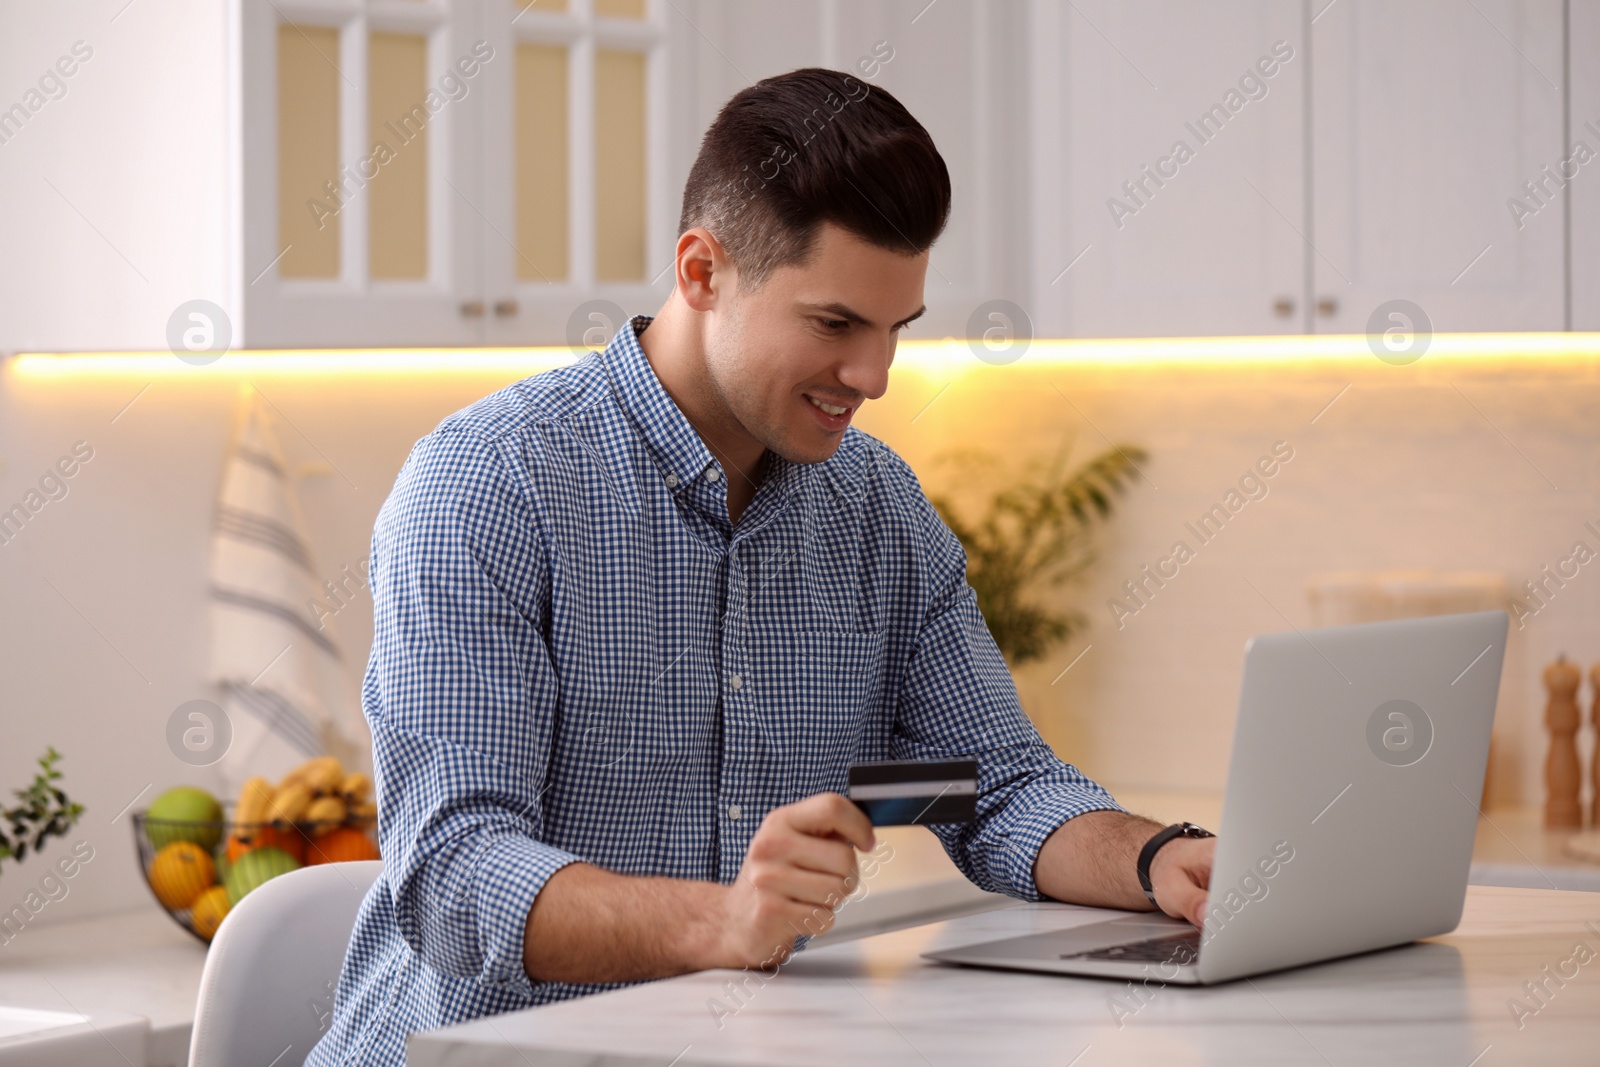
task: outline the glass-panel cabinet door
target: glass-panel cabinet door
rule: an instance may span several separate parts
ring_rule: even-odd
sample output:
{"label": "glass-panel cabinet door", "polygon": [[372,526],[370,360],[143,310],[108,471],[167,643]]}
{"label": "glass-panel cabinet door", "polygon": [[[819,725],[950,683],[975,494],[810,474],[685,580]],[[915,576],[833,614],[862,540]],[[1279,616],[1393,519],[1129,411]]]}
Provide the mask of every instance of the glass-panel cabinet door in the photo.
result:
{"label": "glass-panel cabinet door", "polygon": [[497,60],[509,65],[476,31],[481,0],[241,0],[236,42],[240,66],[238,173],[234,184],[240,261],[235,284],[236,327],[246,347],[413,346],[481,343],[486,319],[477,249],[482,220],[475,206],[482,173],[481,133],[486,74]]}
{"label": "glass-panel cabinet door", "polygon": [[669,87],[665,0],[485,0],[485,33],[510,59],[492,75],[496,90],[486,111],[484,213],[491,224],[483,247],[490,344],[571,344],[577,351],[598,346],[619,328],[625,315],[656,312],[670,285],[671,250],[676,233],[676,194],[667,192],[661,141]]}

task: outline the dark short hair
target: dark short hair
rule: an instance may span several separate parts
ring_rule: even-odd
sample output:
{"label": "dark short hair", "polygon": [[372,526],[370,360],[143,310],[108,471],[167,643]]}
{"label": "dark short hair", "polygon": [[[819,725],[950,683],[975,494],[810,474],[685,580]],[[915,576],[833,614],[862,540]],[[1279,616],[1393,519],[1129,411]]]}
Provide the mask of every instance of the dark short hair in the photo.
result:
{"label": "dark short hair", "polygon": [[944,229],[950,209],[951,189],[947,167],[926,130],[893,95],[845,73],[822,68],[803,68],[762,80],[731,97],[707,130],[685,186],[678,234],[699,225],[710,231],[725,248],[744,285],[755,289],[778,267],[804,263],[810,258],[821,222],[832,222],[872,244],[909,255],[925,252]]}

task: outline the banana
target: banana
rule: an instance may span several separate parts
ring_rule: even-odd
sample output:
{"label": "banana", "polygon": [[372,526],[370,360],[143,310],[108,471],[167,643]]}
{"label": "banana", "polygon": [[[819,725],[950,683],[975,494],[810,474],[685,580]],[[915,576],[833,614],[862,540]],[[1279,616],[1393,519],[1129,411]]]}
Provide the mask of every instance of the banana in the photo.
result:
{"label": "banana", "polygon": [[313,800],[305,812],[304,820],[313,823],[339,824],[344,822],[347,814],[345,801],[338,796],[325,796]]}
{"label": "banana", "polygon": [[314,794],[320,796],[337,792],[345,778],[345,773],[338,758],[333,756],[323,756],[307,761],[304,768],[302,780],[310,787]]}
{"label": "banana", "polygon": [[370,825],[375,822],[377,815],[377,805],[370,801],[362,801],[350,805],[349,819],[356,825]]}
{"label": "banana", "polygon": [[248,842],[255,828],[252,824],[264,822],[268,819],[266,813],[274,797],[274,789],[265,778],[253,777],[246,781],[242,787],[234,815],[234,821],[242,825],[239,836]]}
{"label": "banana", "polygon": [[310,789],[302,782],[295,781],[276,791],[267,810],[267,818],[275,822],[292,823],[303,819],[313,799]]}
{"label": "banana", "polygon": [[360,772],[352,772],[344,778],[338,791],[342,794],[347,803],[358,803],[369,799],[372,783],[368,776]]}
{"label": "banana", "polygon": [[309,787],[314,797],[336,791],[342,782],[344,774],[340,761],[335,756],[321,756],[308,759],[288,773],[279,783],[278,788],[283,789],[292,784],[301,783]]}

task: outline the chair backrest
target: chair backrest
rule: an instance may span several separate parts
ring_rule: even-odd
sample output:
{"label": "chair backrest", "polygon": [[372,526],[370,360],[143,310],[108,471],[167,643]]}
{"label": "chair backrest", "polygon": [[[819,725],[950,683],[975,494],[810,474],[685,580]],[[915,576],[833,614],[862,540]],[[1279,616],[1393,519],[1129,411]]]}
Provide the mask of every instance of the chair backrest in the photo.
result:
{"label": "chair backrest", "polygon": [[225,918],[210,944],[202,975],[190,1051],[189,1067],[223,1067],[251,1063],[300,1067],[326,1028],[332,1012],[333,994],[360,904],[384,867],[381,860],[310,865],[272,878],[247,894]]}

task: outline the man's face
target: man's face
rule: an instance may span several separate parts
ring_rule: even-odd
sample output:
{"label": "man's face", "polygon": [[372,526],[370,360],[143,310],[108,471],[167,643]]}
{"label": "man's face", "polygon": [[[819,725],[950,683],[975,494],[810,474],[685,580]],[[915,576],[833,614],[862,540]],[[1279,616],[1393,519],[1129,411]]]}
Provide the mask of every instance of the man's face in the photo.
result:
{"label": "man's face", "polygon": [[[900,329],[923,312],[922,296],[928,259],[927,253],[909,256],[875,246],[832,224],[822,224],[808,264],[778,268],[754,292],[740,291],[736,277],[724,314],[713,316],[707,330],[707,366],[713,387],[744,430],[774,452],[796,463],[822,463],[834,453],[852,417],[864,401],[884,395]],[[834,415],[819,409],[811,399],[845,411]]]}

